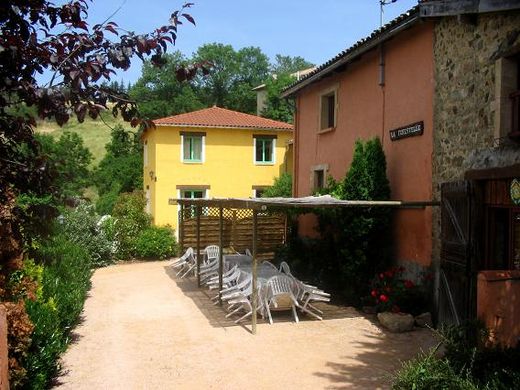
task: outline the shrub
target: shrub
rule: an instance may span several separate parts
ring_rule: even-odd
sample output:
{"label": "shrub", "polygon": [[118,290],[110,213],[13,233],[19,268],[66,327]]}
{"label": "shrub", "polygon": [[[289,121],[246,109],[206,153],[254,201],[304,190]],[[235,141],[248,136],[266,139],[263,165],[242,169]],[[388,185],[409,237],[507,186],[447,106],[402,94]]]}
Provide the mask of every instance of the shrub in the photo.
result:
{"label": "shrub", "polygon": [[136,239],[144,229],[150,226],[150,217],[145,211],[146,199],[141,191],[136,191],[132,193],[124,193],[119,196],[113,211],[113,216],[116,220],[114,223],[114,233],[117,243],[117,251],[116,256],[120,259],[128,259],[136,256]]}
{"label": "shrub", "polygon": [[39,260],[44,264],[43,281],[43,300],[53,299],[55,301],[62,329],[70,330],[77,321],[78,317],[81,312],[86,295],[90,287],[91,266],[90,257],[87,251],[78,244],[69,240],[63,235],[59,235],[54,237],[42,246],[39,252]]}
{"label": "shrub", "polygon": [[470,389],[502,390],[520,388],[520,372],[519,368],[520,354],[520,345],[513,348],[503,348],[499,346],[485,346],[488,335],[482,324],[471,322],[460,326],[452,326],[444,327],[440,332],[445,348],[445,354],[442,358],[435,356],[436,349],[421,355],[415,359],[403,364],[401,369],[394,375],[393,389],[459,389],[463,390]]}
{"label": "shrub", "polygon": [[118,192],[130,192],[142,187],[143,183],[142,175],[143,171],[142,146],[139,137],[137,133],[125,130],[121,125],[116,125],[111,132],[111,140],[105,147],[107,152],[95,170],[93,175],[95,183],[101,197],[109,192],[113,192],[115,187],[119,188]]}
{"label": "shrub", "polygon": [[[390,220],[390,209],[376,208],[321,209],[315,211],[319,218],[319,230],[321,238],[319,245],[319,256],[323,277],[332,290],[352,304],[358,304],[361,297],[365,295],[367,286],[376,271],[387,267],[390,262],[391,247]],[[332,178],[328,177],[328,187],[321,192],[345,200],[388,200],[390,196],[389,182],[386,176],[386,160],[380,140],[376,138],[365,142],[356,141],[352,163],[343,181],[336,181]]]}
{"label": "shrub", "polygon": [[416,315],[429,311],[429,305],[427,293],[424,284],[416,284],[410,280],[401,278],[404,271],[404,267],[395,268],[376,274],[371,283],[370,300],[375,305],[378,312],[384,311],[403,312],[409,313]]}
{"label": "shrub", "polygon": [[142,231],[136,241],[136,253],[138,257],[148,259],[152,258],[163,259],[173,256],[176,251],[176,241],[173,234],[173,230],[167,227],[159,227],[151,226]]}
{"label": "shrub", "polygon": [[262,197],[270,198],[271,197],[292,197],[292,178],[291,174],[287,173],[282,173],[280,176],[274,179],[274,184],[263,192]]}
{"label": "shrub", "polygon": [[489,345],[489,333],[480,322],[469,322],[459,326],[447,326],[441,329],[441,334],[443,338],[446,352],[445,356],[455,370],[467,370],[478,385],[500,390],[520,388],[520,343],[514,347],[506,348],[499,345]]}
{"label": "shrub", "polygon": [[62,234],[42,243],[36,257],[43,266],[41,278],[42,289],[35,299],[27,299],[26,305],[29,316],[34,325],[34,330],[31,337],[32,341],[24,364],[27,370],[27,378],[31,388],[38,389],[45,389],[49,381],[57,372],[59,355],[64,351],[69,340],[70,331],[77,323],[90,285],[91,265],[89,253],[78,244],[69,240]]}
{"label": "shrub", "polygon": [[403,364],[402,368],[395,374],[392,389],[397,390],[476,390],[477,388],[467,376],[457,373],[452,367],[446,359],[440,359],[435,356],[434,351],[430,351],[429,353],[420,355],[419,357]]}
{"label": "shrub", "polygon": [[96,211],[101,215],[111,215],[113,211],[116,202],[121,191],[121,186],[116,182],[114,182],[110,190],[100,195],[96,203]]}
{"label": "shrub", "polygon": [[73,210],[67,210],[62,213],[61,223],[59,229],[67,239],[83,247],[88,253],[93,267],[98,267],[108,265],[112,262],[114,247],[113,241],[105,231],[102,224],[100,223],[101,219],[95,212],[93,205],[83,202]]}

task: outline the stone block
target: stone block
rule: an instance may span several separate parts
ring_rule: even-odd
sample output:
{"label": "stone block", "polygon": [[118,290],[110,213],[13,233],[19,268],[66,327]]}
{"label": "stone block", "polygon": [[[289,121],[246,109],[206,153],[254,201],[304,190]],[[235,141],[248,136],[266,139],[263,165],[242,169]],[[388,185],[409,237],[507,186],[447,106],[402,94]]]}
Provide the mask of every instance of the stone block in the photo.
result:
{"label": "stone block", "polygon": [[378,313],[377,317],[380,323],[386,328],[392,332],[397,333],[407,332],[412,330],[414,326],[414,318],[411,314],[397,313],[385,312],[381,312],[383,313]]}
{"label": "stone block", "polygon": [[415,324],[419,327],[425,328],[428,327],[433,327],[432,317],[430,312],[426,312],[419,315],[415,317]]}

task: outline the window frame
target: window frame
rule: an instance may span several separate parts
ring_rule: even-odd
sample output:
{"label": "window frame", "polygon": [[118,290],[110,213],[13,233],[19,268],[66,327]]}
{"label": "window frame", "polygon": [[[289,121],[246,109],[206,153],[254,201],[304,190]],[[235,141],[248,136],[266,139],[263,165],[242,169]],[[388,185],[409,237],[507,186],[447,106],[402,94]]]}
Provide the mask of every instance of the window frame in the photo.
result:
{"label": "window frame", "polygon": [[[191,164],[200,164],[205,162],[205,146],[206,132],[181,132],[180,159],[182,163]],[[200,136],[201,142],[201,154],[200,159],[185,159],[184,152],[185,144],[188,138],[189,139],[199,138]]]}
{"label": "window frame", "polygon": [[[253,161],[254,165],[276,165],[276,143],[277,135],[253,135]],[[263,150],[264,148],[262,155],[265,160],[265,142],[270,140],[271,144],[271,160],[269,161],[264,160],[260,161],[257,160],[257,145],[259,140],[264,145]]]}
{"label": "window frame", "polygon": [[[318,106],[319,106],[318,119],[318,133],[324,133],[335,130],[337,126],[337,120],[339,107],[338,98],[338,92],[339,86],[335,85],[320,92]],[[333,110],[332,117],[333,115],[332,127],[330,124],[330,102],[327,101],[333,96],[334,98]],[[325,104],[329,108],[325,110]],[[326,122],[325,121],[325,116],[327,117]]]}
{"label": "window frame", "polygon": [[[253,185],[252,188],[252,198],[261,198],[261,194],[270,187],[269,186]],[[260,197],[259,195],[260,192]]]}
{"label": "window frame", "polygon": [[[318,165],[312,166],[311,171],[311,187],[313,195],[315,193],[321,189],[325,188],[326,184],[328,169],[328,164],[322,164]],[[322,179],[322,186],[318,188],[318,184],[317,182],[319,172],[321,172],[323,176]]]}

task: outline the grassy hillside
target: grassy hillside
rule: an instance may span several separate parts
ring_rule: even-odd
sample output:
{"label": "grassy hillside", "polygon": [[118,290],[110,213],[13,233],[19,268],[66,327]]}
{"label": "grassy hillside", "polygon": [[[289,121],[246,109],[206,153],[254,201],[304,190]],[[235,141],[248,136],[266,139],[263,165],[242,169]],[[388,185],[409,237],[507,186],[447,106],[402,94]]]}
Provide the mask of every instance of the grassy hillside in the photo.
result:
{"label": "grassy hillside", "polygon": [[94,157],[92,166],[96,166],[106,153],[105,146],[110,140],[110,128],[118,124],[122,124],[127,129],[131,129],[130,124],[123,121],[120,117],[114,118],[110,112],[105,112],[101,114],[106,124],[100,119],[94,120],[87,117],[83,123],[79,123],[74,117],[67,124],[60,128],[55,122],[47,121],[39,122],[36,131],[52,135],[54,137],[59,138],[63,132],[67,131],[76,132],[83,138],[85,146],[90,150]]}

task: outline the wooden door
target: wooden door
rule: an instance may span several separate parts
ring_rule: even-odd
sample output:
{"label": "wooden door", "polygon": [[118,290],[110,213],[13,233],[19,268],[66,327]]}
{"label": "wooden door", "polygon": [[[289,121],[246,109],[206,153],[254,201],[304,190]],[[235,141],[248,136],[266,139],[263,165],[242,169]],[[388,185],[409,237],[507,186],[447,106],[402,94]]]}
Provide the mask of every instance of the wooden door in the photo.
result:
{"label": "wooden door", "polygon": [[475,317],[476,307],[476,272],[475,268],[476,258],[476,227],[478,210],[476,206],[476,194],[472,182],[468,181],[443,183],[441,187],[441,255],[438,314],[437,318],[439,323],[459,325],[467,320]]}

